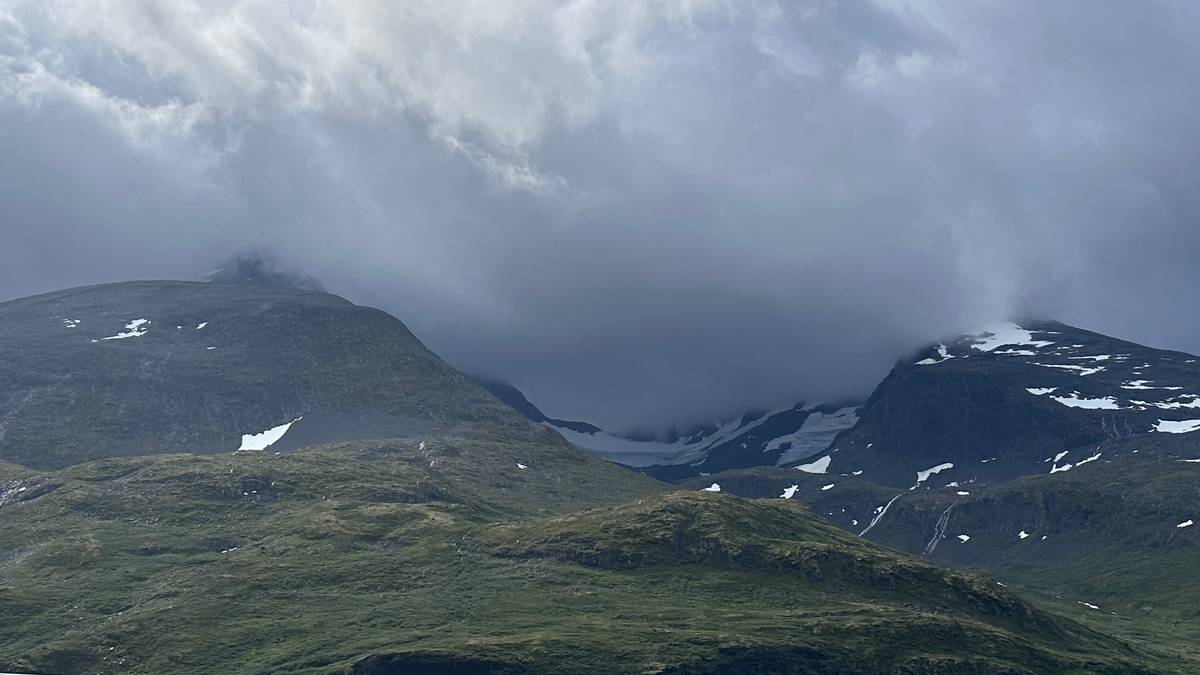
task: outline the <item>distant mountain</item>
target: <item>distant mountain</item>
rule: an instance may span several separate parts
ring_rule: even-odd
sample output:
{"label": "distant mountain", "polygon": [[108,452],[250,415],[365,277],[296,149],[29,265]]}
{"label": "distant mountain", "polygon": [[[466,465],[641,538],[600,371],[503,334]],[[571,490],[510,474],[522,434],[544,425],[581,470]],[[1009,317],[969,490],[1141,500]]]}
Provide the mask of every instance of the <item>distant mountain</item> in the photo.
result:
{"label": "distant mountain", "polygon": [[476,381],[498,399],[508,405],[531,421],[543,423],[558,429],[586,434],[596,434],[602,432],[600,428],[585,422],[570,421],[551,418],[547,417],[540,409],[528,400],[522,392],[512,385],[503,382],[480,376],[475,376]]}
{"label": "distant mountain", "polygon": [[1200,429],[1200,359],[1188,354],[1151,348],[1055,322],[1032,322],[1021,325],[1000,323],[975,336],[966,336],[938,344],[897,365],[861,409],[859,424],[841,436],[829,451],[831,473],[861,471],[874,482],[901,487],[930,482],[998,481],[1023,475],[1067,471],[1119,451],[1108,442],[1125,438]]}
{"label": "distant mountain", "polygon": [[751,411],[729,421],[697,426],[682,433],[676,433],[668,440],[657,439],[651,434],[618,434],[606,431],[592,424],[548,418],[514,386],[482,378],[476,379],[493,394],[528,418],[556,430],[575,446],[595,452],[612,461],[635,467],[656,478],[670,481],[737,468],[793,464],[827,449],[838,434],[852,427],[857,420],[857,405],[850,403],[808,405],[804,402],[770,411]]}
{"label": "distant mountain", "polygon": [[335,440],[402,437],[476,424],[527,424],[513,411],[425,348],[399,320],[385,313],[324,293],[261,285],[145,281],[80,288],[0,303],[0,459],[38,468],[60,467],[101,457],[176,452],[224,452],[274,442],[273,449],[284,450]]}
{"label": "distant mountain", "polygon": [[748,497],[804,501],[825,519],[858,536],[945,564],[984,569],[1044,602],[1084,617],[1093,626],[1138,640],[1171,645],[1181,657],[1190,652],[1191,628],[1200,618],[1200,586],[1191,579],[1200,555],[1200,372],[1197,356],[1154,349],[1055,322],[997,324],[978,334],[947,340],[900,362],[862,408],[859,424],[838,436],[829,449],[792,468],[760,467],[740,468],[679,481],[680,486]]}

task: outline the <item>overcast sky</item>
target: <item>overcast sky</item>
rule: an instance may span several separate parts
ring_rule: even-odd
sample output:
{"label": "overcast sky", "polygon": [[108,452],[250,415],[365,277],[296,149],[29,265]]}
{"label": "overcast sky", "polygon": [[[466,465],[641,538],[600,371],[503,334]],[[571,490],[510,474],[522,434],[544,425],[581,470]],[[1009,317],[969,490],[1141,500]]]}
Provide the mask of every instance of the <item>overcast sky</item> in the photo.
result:
{"label": "overcast sky", "polygon": [[195,278],[234,252],[261,250],[356,301],[388,309],[454,365],[510,380],[552,415],[592,420],[616,428],[684,422],[794,399],[865,395],[898,356],[931,339],[1014,314],[1035,313],[1160,346],[1200,352],[1200,2],[1021,1],[519,0],[0,0],[0,298],[83,284],[137,278]]}

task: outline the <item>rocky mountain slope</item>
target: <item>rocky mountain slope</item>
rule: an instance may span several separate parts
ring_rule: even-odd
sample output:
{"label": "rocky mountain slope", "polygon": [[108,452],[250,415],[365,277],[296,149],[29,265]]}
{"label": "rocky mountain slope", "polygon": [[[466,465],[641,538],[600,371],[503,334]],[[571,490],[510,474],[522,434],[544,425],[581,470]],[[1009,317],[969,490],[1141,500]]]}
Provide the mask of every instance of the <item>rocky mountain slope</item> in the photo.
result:
{"label": "rocky mountain slope", "polygon": [[0,458],[37,468],[53,468],[102,457],[172,452],[225,452],[263,444],[279,436],[276,451],[338,440],[404,436],[473,424],[524,424],[514,412],[428,350],[393,316],[328,294],[268,286],[174,282],[132,282],[62,291],[0,304]]}
{"label": "rocky mountain slope", "polygon": [[830,472],[849,473],[861,470],[873,482],[905,488],[934,478],[943,482],[998,481],[1024,475],[1066,471],[1102,457],[1110,459],[1118,446],[1105,451],[1106,443],[1119,439],[1165,433],[1176,434],[1200,429],[1200,358],[1187,354],[1154,349],[1054,322],[1029,323],[1025,327],[1003,323],[982,334],[938,345],[895,367],[862,408],[858,425],[838,438],[829,450]]}

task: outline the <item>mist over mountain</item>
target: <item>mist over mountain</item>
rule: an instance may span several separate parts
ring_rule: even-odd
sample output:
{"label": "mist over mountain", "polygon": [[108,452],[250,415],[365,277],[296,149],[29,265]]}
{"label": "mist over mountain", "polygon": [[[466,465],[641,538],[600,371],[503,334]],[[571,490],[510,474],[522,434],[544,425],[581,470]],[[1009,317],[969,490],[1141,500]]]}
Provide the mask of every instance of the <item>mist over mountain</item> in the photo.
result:
{"label": "mist over mountain", "polygon": [[9,0],[0,7],[0,165],[0,297],[12,298],[79,285],[133,279],[202,278],[232,251],[265,251],[346,298],[393,312],[450,363],[518,385],[555,418],[592,420],[608,429],[691,424],[785,401],[864,396],[900,356],[933,340],[1013,316],[1035,314],[1165,348],[1197,351],[1200,319],[1185,307],[1198,280],[1195,110],[1199,9],[1187,3],[1114,4],[1013,2],[987,7],[912,2],[750,3],[716,0],[623,4],[497,1],[456,7],[356,2],[121,3]]}

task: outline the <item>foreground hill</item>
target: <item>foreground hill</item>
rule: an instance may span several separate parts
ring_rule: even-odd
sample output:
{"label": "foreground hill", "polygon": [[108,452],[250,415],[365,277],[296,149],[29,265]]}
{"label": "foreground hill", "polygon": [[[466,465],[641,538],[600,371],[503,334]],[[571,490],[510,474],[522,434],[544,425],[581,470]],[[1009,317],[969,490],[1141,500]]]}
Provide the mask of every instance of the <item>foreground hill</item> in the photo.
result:
{"label": "foreground hill", "polygon": [[723,492],[749,497],[803,501],[825,519],[855,535],[946,565],[985,570],[1005,582],[1098,628],[1142,644],[1155,644],[1182,660],[1200,658],[1191,636],[1200,617],[1200,585],[1193,579],[1200,556],[1200,435],[1148,434],[1106,441],[1100,447],[1101,458],[1070,469],[990,482],[928,481],[915,490],[876,484],[862,474],[818,473],[768,467],[731,471],[681,484],[696,490],[717,484]]}
{"label": "foreground hill", "polygon": [[0,304],[0,459],[38,468],[53,468],[110,456],[174,452],[216,452],[238,450],[245,437],[276,429],[275,436],[249,440],[262,445],[286,431],[275,450],[338,440],[405,436],[478,423],[525,424],[514,412],[424,347],[396,317],[323,293],[265,286],[170,282],[130,282],[62,291]]}
{"label": "foreground hill", "polygon": [[181,672],[520,673],[528,672],[1065,673],[1182,672],[1172,660],[1033,607],[994,582],[972,574],[946,571],[843,534],[794,501],[761,502],[696,492],[663,494],[651,480],[588,456],[547,433],[511,446],[487,437],[432,437],[421,443],[341,444],[280,455],[258,452],[109,459],[51,472],[0,478],[0,602],[6,619],[0,626],[0,669],[36,672],[75,673]]}

